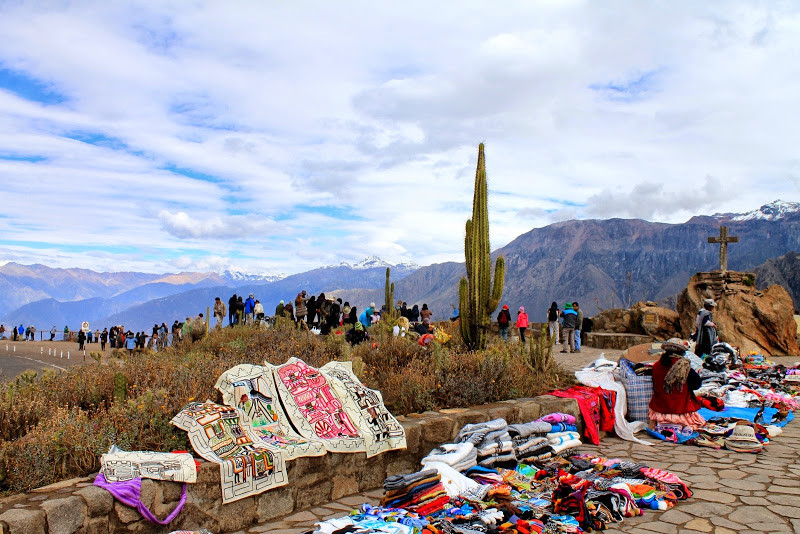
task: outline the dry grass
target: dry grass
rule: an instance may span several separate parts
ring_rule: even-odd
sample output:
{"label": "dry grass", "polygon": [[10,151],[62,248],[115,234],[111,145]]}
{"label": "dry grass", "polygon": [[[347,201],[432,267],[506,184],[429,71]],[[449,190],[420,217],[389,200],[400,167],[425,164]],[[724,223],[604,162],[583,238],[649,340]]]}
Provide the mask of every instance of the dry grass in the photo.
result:
{"label": "dry grass", "polygon": [[282,363],[294,355],[317,367],[336,359],[353,359],[355,371],[366,385],[382,392],[387,406],[396,414],[465,406],[542,393],[569,383],[569,377],[557,367],[540,373],[531,370],[529,356],[513,345],[495,344],[483,353],[467,352],[460,344],[457,328],[450,324],[444,325],[455,336],[448,346],[435,345],[424,348],[409,339],[394,339],[386,325],[371,328],[372,342],[360,344],[351,350],[339,330],[324,338],[296,328],[287,321],[268,331],[248,328],[224,329],[191,344],[186,344],[157,353],[135,353],[129,359],[123,351],[104,364],[93,363],[73,368],[62,374],[51,372],[23,374],[14,381],[0,385],[0,492],[22,492],[63,479],[88,474],[99,469],[99,457],[112,443],[128,450],[170,450],[191,448],[184,432],[172,427],[168,422],[189,400],[222,400],[213,386],[221,373],[239,363]]}

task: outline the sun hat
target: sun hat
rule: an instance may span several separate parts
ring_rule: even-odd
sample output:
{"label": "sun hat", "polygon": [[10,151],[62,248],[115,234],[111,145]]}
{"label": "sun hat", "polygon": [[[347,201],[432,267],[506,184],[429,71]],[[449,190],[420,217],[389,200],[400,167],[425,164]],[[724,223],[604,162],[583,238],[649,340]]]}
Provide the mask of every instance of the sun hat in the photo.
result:
{"label": "sun hat", "polygon": [[569,302],[565,304],[564,307],[565,311],[567,309],[572,309],[572,303]]}
{"label": "sun hat", "polygon": [[763,447],[762,443],[757,439],[754,428],[746,424],[737,424],[729,437],[725,438],[725,447],[736,452],[751,452],[758,453]]}
{"label": "sun hat", "polygon": [[684,341],[678,338],[671,338],[661,344],[661,349],[665,351],[670,351],[675,352],[679,354],[684,354],[688,350],[688,346],[684,342]]}
{"label": "sun hat", "polygon": [[520,306],[519,311],[520,313],[524,313],[525,311],[525,310],[524,306]]}
{"label": "sun hat", "polygon": [[371,302],[370,305],[370,307],[374,308],[375,307],[375,303],[373,302]]}

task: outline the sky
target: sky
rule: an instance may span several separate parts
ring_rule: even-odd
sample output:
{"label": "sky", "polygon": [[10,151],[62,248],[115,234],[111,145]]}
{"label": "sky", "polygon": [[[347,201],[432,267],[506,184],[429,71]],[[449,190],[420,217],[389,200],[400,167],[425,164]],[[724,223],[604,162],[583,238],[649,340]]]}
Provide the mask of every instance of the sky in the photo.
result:
{"label": "sky", "polygon": [[800,201],[800,103],[800,2],[596,1],[420,2],[128,1],[44,2],[0,1],[0,263],[11,261],[107,271],[177,272],[231,269],[250,273],[289,274],[375,255],[390,261],[426,264],[463,260],[464,223],[470,215],[478,143],[485,142],[492,248],[497,249],[528,230],[562,220],[618,217],[677,223],[699,214],[749,211],[774,200]]}

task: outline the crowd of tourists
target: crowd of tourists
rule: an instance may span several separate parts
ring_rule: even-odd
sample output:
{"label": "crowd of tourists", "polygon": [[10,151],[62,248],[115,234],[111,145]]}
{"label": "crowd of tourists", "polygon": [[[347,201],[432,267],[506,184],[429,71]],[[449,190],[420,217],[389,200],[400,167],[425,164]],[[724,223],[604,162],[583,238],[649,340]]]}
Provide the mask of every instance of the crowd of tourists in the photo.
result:
{"label": "crowd of tourists", "polygon": [[[547,331],[548,337],[555,340],[554,343],[562,343],[562,353],[571,352],[581,352],[581,334],[586,320],[578,302],[568,302],[564,305],[564,309],[559,309],[558,304],[554,301],[546,312],[546,317],[548,326]],[[497,321],[500,338],[507,342],[510,327],[513,326],[517,328],[520,340],[523,344],[527,342],[526,334],[530,324],[529,318],[524,306],[519,307],[516,317],[513,319],[508,305],[503,305],[497,316]]]}

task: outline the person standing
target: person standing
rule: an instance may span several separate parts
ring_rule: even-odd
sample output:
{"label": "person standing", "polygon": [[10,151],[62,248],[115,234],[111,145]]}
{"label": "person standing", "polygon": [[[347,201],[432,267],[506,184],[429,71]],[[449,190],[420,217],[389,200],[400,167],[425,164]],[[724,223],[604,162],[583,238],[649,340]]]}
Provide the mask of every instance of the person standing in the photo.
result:
{"label": "person standing", "polygon": [[99,337],[101,345],[101,351],[105,351],[107,340],[108,342],[108,336],[109,336],[107,328],[104,328],[103,332],[101,333]]}
{"label": "person standing", "polygon": [[528,316],[525,312],[524,306],[520,306],[515,326],[518,328],[520,335],[520,339],[523,345],[526,343],[525,334],[529,324]]}
{"label": "person standing", "polygon": [[547,312],[548,330],[548,334],[551,340],[555,337],[555,341],[552,343],[558,342],[559,338],[560,329],[559,328],[559,319],[560,311],[556,302],[554,300]]}
{"label": "person standing", "polygon": [[306,291],[302,290],[296,297],[294,302],[295,316],[297,323],[301,322],[306,321],[306,316],[308,312],[306,302],[307,302],[306,295]]}
{"label": "person standing", "polygon": [[65,326],[63,330],[64,340],[64,341],[68,341],[70,336],[70,331],[68,326]]}
{"label": "person standing", "polygon": [[229,326],[235,325],[235,320],[237,299],[237,295],[233,294],[231,298],[229,299],[228,304],[228,312]]}
{"label": "person standing", "polygon": [[563,331],[562,335],[564,339],[561,352],[566,353],[569,346],[569,353],[575,352],[575,344],[574,336],[577,323],[577,315],[576,311],[572,309],[572,303],[565,303],[565,308],[563,314]]}
{"label": "person standing", "polygon": [[421,309],[419,313],[420,313],[421,320],[428,319],[430,319],[432,315],[431,311],[426,303],[423,303],[422,309]]}
{"label": "person standing", "polygon": [[704,300],[703,307],[698,313],[696,317],[696,344],[694,352],[702,358],[703,356],[711,353],[711,348],[717,341],[717,326],[713,320],[712,312],[716,306],[715,300],[709,298]]}
{"label": "person standing", "polygon": [[255,301],[254,294],[250,293],[248,297],[244,303],[244,323],[248,325],[252,325],[254,321],[254,313]]}
{"label": "person standing", "polygon": [[573,310],[577,313],[577,320],[575,332],[575,340],[574,344],[575,348],[575,352],[580,353],[581,351],[581,335],[582,325],[584,317],[583,311],[579,309],[579,302],[573,302],[572,305]]}
{"label": "person standing", "polygon": [[27,341],[27,337],[25,327],[24,329],[23,324],[19,324],[21,325],[18,328],[18,337],[20,337],[25,336],[25,340]]}
{"label": "person standing", "polygon": [[277,306],[276,305],[275,314],[275,318],[283,317],[284,316],[284,312],[285,306],[284,300],[281,300]]}
{"label": "person standing", "polygon": [[220,297],[216,297],[215,300],[213,310],[213,314],[216,321],[215,329],[221,329],[223,320],[227,310],[225,304],[221,301]]}
{"label": "person standing", "polygon": [[510,313],[508,305],[504,305],[498,315],[497,319],[499,332],[499,336],[503,341],[507,341],[508,337],[508,332],[509,326],[511,319]]}
{"label": "person standing", "polygon": [[86,338],[86,336],[85,332],[81,329],[78,333],[77,337],[79,346],[79,350],[83,350]]}
{"label": "person standing", "polygon": [[260,302],[260,300],[256,299],[254,309],[255,320],[257,324],[260,324],[263,319],[265,315],[263,306]]}
{"label": "person standing", "polygon": [[[5,339],[5,333],[6,329],[4,325],[5,324],[0,324],[0,339]],[[52,337],[51,340],[52,342]]]}

